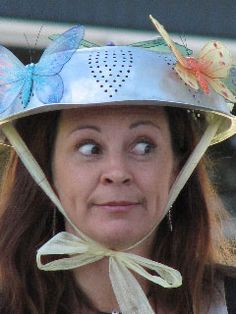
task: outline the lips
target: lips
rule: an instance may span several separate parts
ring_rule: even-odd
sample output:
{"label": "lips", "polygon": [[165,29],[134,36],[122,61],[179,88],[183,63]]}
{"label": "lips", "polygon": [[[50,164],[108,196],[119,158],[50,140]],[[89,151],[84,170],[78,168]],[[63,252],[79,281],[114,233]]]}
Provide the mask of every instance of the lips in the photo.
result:
{"label": "lips", "polygon": [[138,204],[138,202],[124,201],[109,201],[111,202],[108,202],[97,204],[102,206],[104,205],[107,206],[126,206]]}
{"label": "lips", "polygon": [[140,202],[136,202],[124,200],[118,201],[115,200],[115,201],[104,202],[96,204],[93,204],[97,207],[104,210],[111,212],[125,212],[129,211],[135,207],[139,206],[140,204]]}

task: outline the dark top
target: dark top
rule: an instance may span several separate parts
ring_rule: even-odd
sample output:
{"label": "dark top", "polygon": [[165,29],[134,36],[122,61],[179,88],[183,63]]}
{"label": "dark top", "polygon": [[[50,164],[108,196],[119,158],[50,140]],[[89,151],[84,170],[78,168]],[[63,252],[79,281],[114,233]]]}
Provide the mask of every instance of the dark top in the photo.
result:
{"label": "dark top", "polygon": [[[236,277],[225,276],[224,280],[225,296],[228,313],[229,314],[236,314]],[[5,313],[4,308],[4,303],[0,295],[0,314],[4,314]]]}
{"label": "dark top", "polygon": [[232,277],[225,277],[225,295],[228,312],[230,314],[236,314],[236,278]]}

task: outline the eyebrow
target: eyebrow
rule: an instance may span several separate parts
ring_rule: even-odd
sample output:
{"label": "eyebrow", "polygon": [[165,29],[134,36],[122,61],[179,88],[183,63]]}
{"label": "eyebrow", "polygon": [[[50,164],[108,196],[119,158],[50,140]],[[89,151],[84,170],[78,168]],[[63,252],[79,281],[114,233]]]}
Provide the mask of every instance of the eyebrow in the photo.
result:
{"label": "eyebrow", "polygon": [[71,131],[70,134],[78,130],[89,129],[91,129],[101,133],[101,129],[99,127],[92,125],[80,125],[82,126],[78,126]]}
{"label": "eyebrow", "polygon": [[[154,127],[160,130],[160,127],[156,124],[150,120],[141,120],[133,123],[129,126],[129,129],[131,129],[144,125],[149,125]],[[78,130],[89,129],[94,130],[100,133],[101,133],[101,129],[99,127],[92,125],[80,125],[82,126],[78,126],[70,132],[70,134]]]}
{"label": "eyebrow", "polygon": [[154,127],[160,130],[160,127],[156,124],[150,120],[142,120],[135,122],[131,124],[129,128],[131,129],[135,128],[139,126],[145,125],[149,125]]}

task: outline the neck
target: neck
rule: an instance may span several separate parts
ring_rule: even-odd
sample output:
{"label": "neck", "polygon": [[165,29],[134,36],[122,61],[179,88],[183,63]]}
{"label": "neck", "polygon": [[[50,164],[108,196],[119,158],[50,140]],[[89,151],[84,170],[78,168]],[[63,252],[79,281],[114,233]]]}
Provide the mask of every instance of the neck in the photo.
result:
{"label": "neck", "polygon": [[[114,295],[112,287],[109,276],[109,259],[106,257],[101,260],[94,263],[83,266],[74,270],[74,274],[77,282],[79,286],[91,301],[92,305],[100,312],[111,313],[114,311],[119,312],[119,306]],[[142,246],[137,247],[128,252],[150,258],[152,247],[150,239],[144,242]],[[136,278],[139,282],[147,296],[150,289],[150,282],[142,278],[137,275]]]}

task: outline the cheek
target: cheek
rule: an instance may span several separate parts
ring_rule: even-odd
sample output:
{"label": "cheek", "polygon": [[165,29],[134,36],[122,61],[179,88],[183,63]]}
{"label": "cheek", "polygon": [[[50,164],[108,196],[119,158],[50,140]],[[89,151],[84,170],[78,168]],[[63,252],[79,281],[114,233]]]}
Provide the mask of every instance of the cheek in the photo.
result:
{"label": "cheek", "polygon": [[53,172],[53,176],[54,186],[61,202],[63,206],[66,211],[72,210],[81,203],[84,208],[83,202],[86,200],[93,189],[96,181],[96,175],[93,167],[89,166],[85,166],[79,163],[60,157],[54,160]]}
{"label": "cheek", "polygon": [[162,213],[167,203],[170,189],[175,179],[175,174],[174,174],[172,158],[163,158],[157,162],[149,168],[144,169],[139,172],[139,181],[142,186],[141,187],[146,196],[147,206],[149,210],[152,214],[152,216],[160,216]]}

